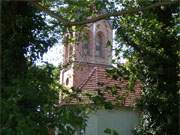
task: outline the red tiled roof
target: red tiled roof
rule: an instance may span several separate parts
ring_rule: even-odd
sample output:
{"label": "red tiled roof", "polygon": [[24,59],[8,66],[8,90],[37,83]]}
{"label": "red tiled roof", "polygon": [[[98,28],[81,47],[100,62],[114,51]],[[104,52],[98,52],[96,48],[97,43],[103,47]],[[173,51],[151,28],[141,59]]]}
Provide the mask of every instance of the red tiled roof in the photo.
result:
{"label": "red tiled roof", "polygon": [[[107,100],[110,101],[114,102],[115,101],[117,96],[121,96],[125,95],[127,96],[124,96],[123,105],[124,106],[130,107],[134,105],[137,98],[139,98],[141,93],[141,86],[140,82],[137,82],[133,91],[127,90],[126,86],[127,86],[128,81],[126,80],[115,80],[111,78],[111,77],[107,75],[106,68],[104,67],[94,67],[94,68],[89,74],[85,80],[80,84],[78,88],[82,90],[82,91],[91,92],[97,92],[97,89],[101,89],[102,90],[106,87],[117,86],[118,90],[117,91],[117,95],[114,96],[106,91],[104,91],[104,95]],[[103,84],[104,85],[99,85],[99,84]]]}

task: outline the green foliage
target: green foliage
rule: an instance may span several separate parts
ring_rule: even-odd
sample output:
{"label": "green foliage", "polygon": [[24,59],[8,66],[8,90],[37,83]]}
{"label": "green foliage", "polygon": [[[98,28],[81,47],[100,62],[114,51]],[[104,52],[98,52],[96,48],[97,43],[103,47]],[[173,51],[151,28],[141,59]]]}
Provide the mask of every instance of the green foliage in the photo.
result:
{"label": "green foliage", "polygon": [[66,89],[58,83],[59,70],[48,64],[41,67],[38,67],[34,64],[37,59],[41,58],[44,53],[47,52],[48,48],[54,45],[57,40],[57,32],[56,27],[52,24],[48,24],[43,13],[39,12],[27,2],[11,1],[2,1],[2,20],[1,24],[2,30],[1,36],[2,42],[2,75],[1,112],[1,128],[0,130],[2,135],[46,135],[53,131],[55,127],[58,127],[61,132],[58,134],[73,134],[77,131],[85,127],[86,113],[85,109],[79,106],[73,107],[64,107],[59,105],[59,92]]}
{"label": "green foliage", "polygon": [[[178,129],[179,122],[176,121],[178,118],[179,99],[177,81],[178,83],[178,64],[179,62],[177,53],[179,49],[178,44],[177,20],[178,16],[178,7],[176,4],[172,4],[163,8],[159,7],[155,8],[150,11],[149,10],[132,15],[122,16],[118,21],[118,25],[116,33],[117,35],[116,39],[119,44],[117,50],[124,51],[124,56],[129,62],[119,67],[114,71],[120,71],[115,73],[116,76],[124,74],[125,78],[128,74],[130,88],[132,88],[135,80],[139,79],[143,86],[142,96],[140,101],[138,102],[138,106],[142,113],[142,121],[136,129],[135,134],[141,135],[152,134],[178,134],[179,130]],[[128,6],[133,6],[135,5],[140,7],[146,5],[151,4],[151,1],[137,1],[131,5],[127,3],[124,4],[125,8],[131,8]],[[123,50],[122,45],[127,47]]]}
{"label": "green foliage", "polygon": [[104,133],[111,135],[119,135],[117,131],[116,131],[108,128],[104,130]]}
{"label": "green foliage", "polygon": [[59,89],[58,85],[55,84],[54,79],[50,76],[46,70],[47,69],[40,69],[36,67],[30,67],[26,75],[25,73],[22,79],[14,79],[11,81],[11,85],[6,85],[3,89],[2,97],[1,101],[3,109],[1,112],[1,121],[4,125],[2,127],[2,134],[7,134],[5,133],[9,132],[12,134],[47,134],[47,127],[52,126],[52,124],[54,117],[53,115],[55,107],[54,105],[58,102],[58,93]]}

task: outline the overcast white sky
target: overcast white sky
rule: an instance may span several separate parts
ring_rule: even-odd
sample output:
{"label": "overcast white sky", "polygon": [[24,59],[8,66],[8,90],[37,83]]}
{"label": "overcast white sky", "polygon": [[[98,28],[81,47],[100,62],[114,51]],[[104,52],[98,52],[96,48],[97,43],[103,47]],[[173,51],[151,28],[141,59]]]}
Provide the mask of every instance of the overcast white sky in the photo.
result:
{"label": "overcast white sky", "polygon": [[43,55],[43,57],[42,61],[40,60],[37,61],[37,65],[42,65],[44,60],[46,62],[47,62],[51,64],[52,64],[57,67],[59,64],[63,62],[63,46],[61,42],[58,43],[53,46],[53,47],[48,50],[48,52]]}

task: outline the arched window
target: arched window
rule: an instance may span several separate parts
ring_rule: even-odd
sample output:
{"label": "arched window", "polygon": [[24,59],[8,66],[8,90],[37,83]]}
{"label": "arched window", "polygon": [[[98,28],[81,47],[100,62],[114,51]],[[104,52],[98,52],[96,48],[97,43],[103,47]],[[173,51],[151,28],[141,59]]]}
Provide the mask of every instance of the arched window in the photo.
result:
{"label": "arched window", "polygon": [[103,49],[102,51],[103,47],[102,49],[103,45],[103,33],[99,32],[98,32],[96,36],[96,44],[95,42],[96,47],[95,50],[96,48],[95,55],[95,56],[100,57],[102,57],[103,53],[102,55],[103,51],[102,53]]}
{"label": "arched window", "polygon": [[82,50],[84,55],[90,55],[90,37],[88,32],[83,35],[82,46]]}
{"label": "arched window", "polygon": [[67,78],[66,81],[66,85],[69,85],[69,78]]}

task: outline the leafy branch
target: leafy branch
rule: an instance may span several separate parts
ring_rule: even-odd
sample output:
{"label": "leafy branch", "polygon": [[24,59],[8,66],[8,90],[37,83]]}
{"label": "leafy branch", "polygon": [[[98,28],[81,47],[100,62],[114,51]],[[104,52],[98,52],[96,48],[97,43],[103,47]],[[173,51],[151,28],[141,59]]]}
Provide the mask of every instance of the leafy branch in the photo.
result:
{"label": "leafy branch", "polygon": [[134,8],[130,10],[126,10],[116,11],[108,13],[104,13],[88,19],[81,21],[73,21],[66,19],[60,14],[56,13],[48,8],[48,7],[43,6],[39,3],[36,1],[31,1],[30,3],[38,9],[46,13],[57,20],[59,22],[66,26],[72,26],[83,25],[91,23],[96,22],[103,19],[107,19],[111,17],[116,17],[130,14],[134,14],[140,11],[150,10],[151,9],[161,6],[168,5],[180,2],[177,0],[174,1],[166,1],[162,2],[164,1],[157,2],[148,6],[144,7],[136,8]]}

